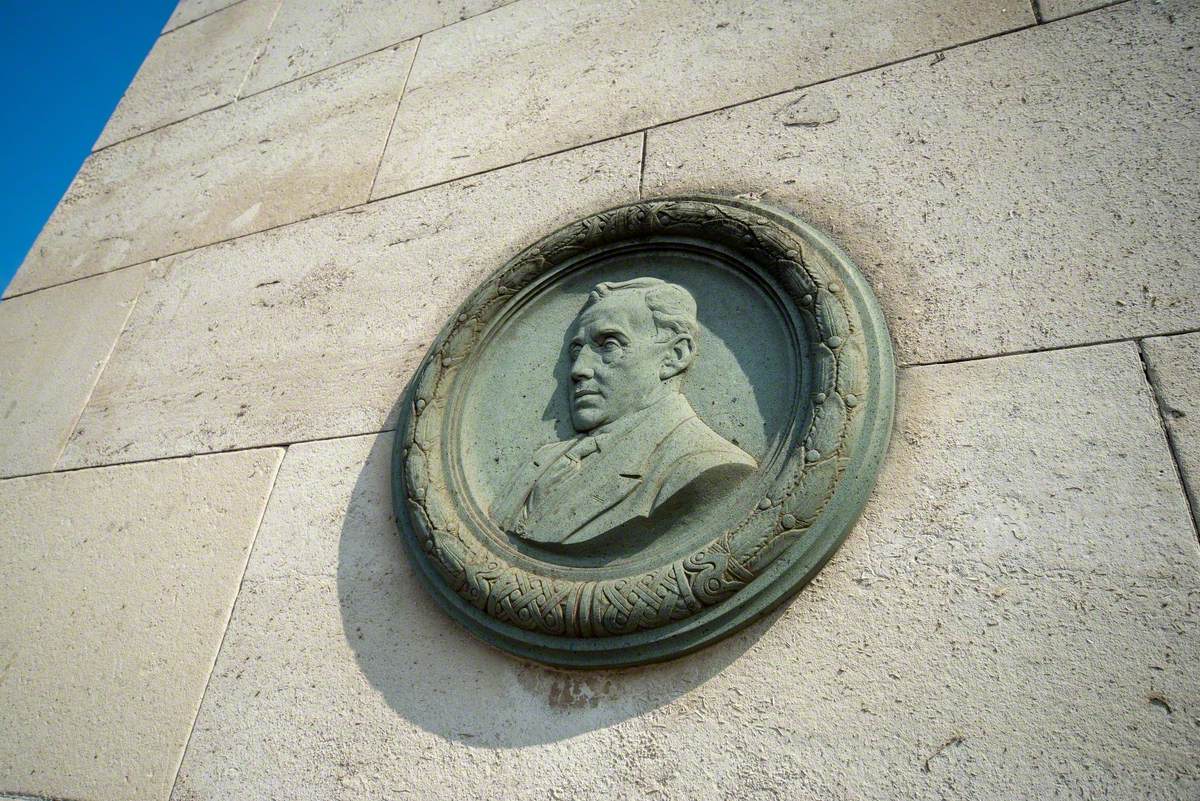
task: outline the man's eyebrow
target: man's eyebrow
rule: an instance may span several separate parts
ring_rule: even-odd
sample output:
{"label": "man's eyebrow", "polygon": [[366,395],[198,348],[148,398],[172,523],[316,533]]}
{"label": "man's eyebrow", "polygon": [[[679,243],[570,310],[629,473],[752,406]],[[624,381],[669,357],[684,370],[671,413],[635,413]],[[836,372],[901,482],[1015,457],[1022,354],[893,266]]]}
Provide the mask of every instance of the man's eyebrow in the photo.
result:
{"label": "man's eyebrow", "polygon": [[609,335],[617,335],[623,338],[627,338],[627,334],[622,329],[611,326],[607,326],[596,331],[593,337],[597,338]]}

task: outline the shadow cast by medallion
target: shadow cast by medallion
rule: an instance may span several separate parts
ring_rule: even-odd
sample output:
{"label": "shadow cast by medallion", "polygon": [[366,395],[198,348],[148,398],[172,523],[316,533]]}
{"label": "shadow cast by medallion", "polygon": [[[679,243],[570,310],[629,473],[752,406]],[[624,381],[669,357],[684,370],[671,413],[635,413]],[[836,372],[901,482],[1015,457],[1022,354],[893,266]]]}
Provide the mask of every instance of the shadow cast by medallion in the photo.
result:
{"label": "shadow cast by medallion", "polygon": [[[670,703],[711,679],[740,657],[772,624],[778,613],[701,652],[682,659],[645,667],[611,670],[561,670],[514,658],[475,639],[445,613],[426,591],[400,539],[390,505],[391,434],[380,434],[357,478],[341,530],[338,549],[337,590],[344,636],[364,677],[395,713],[421,728],[446,739],[481,748],[513,748],[553,742],[620,723]],[[386,515],[379,513],[381,499],[385,500]]]}

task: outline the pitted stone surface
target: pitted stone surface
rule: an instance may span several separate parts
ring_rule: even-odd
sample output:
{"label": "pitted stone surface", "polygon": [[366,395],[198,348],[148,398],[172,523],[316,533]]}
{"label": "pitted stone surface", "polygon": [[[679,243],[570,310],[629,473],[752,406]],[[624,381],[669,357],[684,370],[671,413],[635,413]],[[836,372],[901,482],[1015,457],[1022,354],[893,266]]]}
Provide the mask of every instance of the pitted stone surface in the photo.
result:
{"label": "pitted stone surface", "polygon": [[967,0],[952,4],[930,0],[826,0],[810,3],[714,3],[701,0],[640,0],[636,2],[525,0],[427,35],[422,41],[377,182],[375,197],[385,196],[821,80],[1033,23],[1031,8],[1022,0]]}
{"label": "pitted stone surface", "polygon": [[167,798],[217,652],[282,451],[273,449],[0,480],[0,509],[4,510],[4,546],[0,551],[0,761],[0,792],[100,801]]}
{"label": "pitted stone surface", "polygon": [[246,0],[178,30],[160,37],[141,66],[96,143],[97,149],[233,101],[263,42],[279,0]]}
{"label": "pitted stone surface", "polygon": [[27,291],[128,265],[365,202],[416,44],[407,43],[141,136],[89,156],[10,285],[7,294]]}
{"label": "pitted stone surface", "polygon": [[73,428],[137,298],[145,276],[145,268],[140,266],[0,302],[0,477],[52,470]]}
{"label": "pitted stone surface", "polygon": [[439,612],[405,559],[391,516],[389,435],[294,445],[287,455],[173,795],[176,800],[273,795],[304,799],[379,796],[403,787],[416,797],[491,798],[499,786],[526,797],[615,798],[1195,798],[1200,786],[1194,755],[1200,746],[1200,559],[1135,346],[1129,343],[902,371],[897,436],[867,514],[823,573],[782,612],[719,645],[677,662],[627,671],[563,672],[514,661],[470,639]]}
{"label": "pitted stone surface", "polygon": [[887,315],[901,363],[922,363],[1176,331],[1200,326],[1200,239],[1193,235],[1200,212],[1200,184],[1189,180],[1200,145],[1200,118],[1180,110],[1200,103],[1200,61],[1192,48],[1200,31],[1200,8],[1192,3],[1132,3],[948,51],[943,58],[925,58],[652,130],[647,137],[645,197],[694,191],[747,192],[791,209],[830,233],[868,275]]}
{"label": "pitted stone surface", "polygon": [[64,454],[63,465],[80,466],[376,431],[394,423],[393,407],[412,372],[445,319],[479,282],[527,244],[584,213],[637,198],[641,140],[631,136],[197,251],[161,261]]}
{"label": "pitted stone surface", "polygon": [[1114,4],[1114,0],[1035,0],[1039,6],[1043,20],[1049,21]]}
{"label": "pitted stone surface", "polygon": [[391,0],[359,0],[338,3],[333,9],[326,0],[289,0],[283,3],[271,29],[269,40],[243,91],[244,95],[261,91],[284,82],[491,10],[513,0],[408,0],[402,3]]}
{"label": "pitted stone surface", "polygon": [[243,1],[244,0],[181,0],[178,4],[163,29],[164,33],[170,31],[206,16]]}
{"label": "pitted stone surface", "polygon": [[1200,332],[1178,336],[1146,339],[1142,344],[1162,416],[1179,459],[1179,467],[1190,497],[1194,513],[1200,514]]}

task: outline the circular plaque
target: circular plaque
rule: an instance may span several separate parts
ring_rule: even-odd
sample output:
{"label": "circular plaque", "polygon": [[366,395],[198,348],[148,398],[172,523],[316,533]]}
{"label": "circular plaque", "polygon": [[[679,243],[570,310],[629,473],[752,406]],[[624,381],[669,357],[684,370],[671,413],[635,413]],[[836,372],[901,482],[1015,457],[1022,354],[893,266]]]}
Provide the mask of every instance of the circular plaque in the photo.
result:
{"label": "circular plaque", "polygon": [[615,667],[669,659],[700,648],[759,618],[810,580],[843,541],[866,501],[891,432],[895,378],[890,338],[871,290],[851,261],[820,232],[780,210],[740,199],[692,196],[651,200],[611,209],[575,222],[527,248],[478,287],[439,334],[404,397],[394,455],[394,497],[400,530],[429,589],[449,614],[483,640],[525,658],[568,667]]}

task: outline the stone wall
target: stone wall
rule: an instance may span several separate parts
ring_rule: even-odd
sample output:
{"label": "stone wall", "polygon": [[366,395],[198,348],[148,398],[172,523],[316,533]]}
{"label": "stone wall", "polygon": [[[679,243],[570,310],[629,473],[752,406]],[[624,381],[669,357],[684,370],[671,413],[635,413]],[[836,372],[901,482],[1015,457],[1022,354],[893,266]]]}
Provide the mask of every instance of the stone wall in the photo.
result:
{"label": "stone wall", "polygon": [[[959,799],[1200,797],[1200,557],[1194,520],[1200,493],[1200,114],[1200,8],[1187,0],[821,0],[771,3],[706,0],[429,0],[322,3],[310,0],[183,0],[0,303],[0,795],[97,801],[124,799]],[[572,219],[631,199],[695,191],[755,195],[828,230],[868,275],[888,317],[900,367],[897,429],[877,488],[850,538],[816,581],[777,613],[723,643],[673,663],[624,671],[566,672],[520,662],[473,641],[433,604],[401,551],[390,510],[389,452],[398,398],[438,327],[479,281],[525,245]]]}

